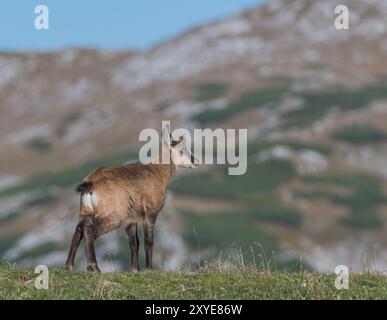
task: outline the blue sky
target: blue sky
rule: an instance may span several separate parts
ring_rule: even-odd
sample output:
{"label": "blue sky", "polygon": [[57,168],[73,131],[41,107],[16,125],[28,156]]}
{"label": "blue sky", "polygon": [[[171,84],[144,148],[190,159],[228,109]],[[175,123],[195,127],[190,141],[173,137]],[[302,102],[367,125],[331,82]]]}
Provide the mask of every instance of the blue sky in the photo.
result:
{"label": "blue sky", "polygon": [[[0,50],[53,50],[66,47],[93,47],[111,50],[124,49],[145,49],[196,25],[226,16],[259,4],[262,0],[112,0],[108,1],[92,0],[1,0],[0,7],[1,11],[0,20]],[[35,14],[33,9],[40,4],[48,5],[50,29],[37,31],[34,27]]]}

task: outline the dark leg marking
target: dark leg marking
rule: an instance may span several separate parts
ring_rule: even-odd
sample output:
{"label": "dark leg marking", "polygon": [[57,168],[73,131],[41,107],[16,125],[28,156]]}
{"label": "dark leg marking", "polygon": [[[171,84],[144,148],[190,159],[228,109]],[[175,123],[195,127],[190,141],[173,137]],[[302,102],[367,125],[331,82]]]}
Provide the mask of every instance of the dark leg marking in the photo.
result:
{"label": "dark leg marking", "polygon": [[68,271],[72,271],[74,267],[74,262],[77,250],[81,240],[83,236],[82,231],[82,227],[80,222],[77,226],[73,235],[71,246],[67,260],[65,266]]}
{"label": "dark leg marking", "polygon": [[82,228],[84,237],[85,247],[85,252],[88,268],[87,266],[87,270],[100,272],[100,270],[97,264],[97,262],[94,247],[94,242],[96,238],[96,229],[94,224],[91,218],[86,218],[82,223]]}
{"label": "dark leg marking", "polygon": [[150,215],[145,217],[143,225],[144,235],[144,245],[146,257],[146,270],[148,271],[152,271],[153,269],[153,263],[152,259],[153,253],[153,243],[154,245],[153,236],[153,231],[157,216],[158,215]]}
{"label": "dark leg marking", "polygon": [[139,245],[139,241],[137,231],[137,224],[131,224],[127,227],[126,232],[128,236],[129,245],[131,250],[131,271],[134,272],[139,271],[138,258]]}

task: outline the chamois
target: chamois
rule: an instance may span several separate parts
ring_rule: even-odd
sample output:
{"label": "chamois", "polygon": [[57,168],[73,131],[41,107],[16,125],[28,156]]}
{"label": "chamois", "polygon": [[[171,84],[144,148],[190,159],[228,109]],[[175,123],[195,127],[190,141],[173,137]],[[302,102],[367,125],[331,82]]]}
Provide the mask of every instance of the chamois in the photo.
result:
{"label": "chamois", "polygon": [[[68,257],[65,265],[67,270],[72,271],[74,267],[74,261],[77,249],[83,237],[88,270],[100,272],[97,262],[94,247],[94,241],[100,236],[122,226],[127,233],[131,254],[131,272],[139,271],[138,258],[139,242],[137,234],[137,224],[142,221],[144,233],[144,243],[146,258],[146,271],[152,271],[153,231],[158,214],[163,207],[167,188],[173,178],[177,167],[195,168],[196,164],[196,159],[187,147],[183,137],[176,141],[172,139],[168,126],[163,129],[163,139],[157,161],[148,164],[136,163],[127,165],[100,167],[84,178],[76,190],[81,194],[79,222],[74,233]],[[161,161],[166,155],[171,160],[167,165]]]}

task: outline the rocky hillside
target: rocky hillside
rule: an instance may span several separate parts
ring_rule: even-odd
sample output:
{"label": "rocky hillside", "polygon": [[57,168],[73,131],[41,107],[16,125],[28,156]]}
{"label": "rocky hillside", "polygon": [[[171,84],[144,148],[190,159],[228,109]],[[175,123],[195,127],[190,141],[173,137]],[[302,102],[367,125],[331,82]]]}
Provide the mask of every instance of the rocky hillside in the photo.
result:
{"label": "rocky hillside", "polygon": [[[290,266],[301,256],[312,269],[332,271],[337,264],[347,264],[356,270],[372,267],[384,269],[387,246],[384,221],[387,216],[387,67],[383,62],[387,57],[387,3],[381,0],[354,1],[271,0],[254,9],[205,25],[199,26],[145,52],[111,52],[88,49],[72,49],[43,53],[0,53],[0,255],[22,265],[63,263],[76,222],[79,200],[72,188],[84,175],[98,165],[131,161],[137,157],[139,131],[147,127],[161,128],[161,120],[171,120],[174,127],[201,128],[205,127],[249,128],[249,168],[246,177],[227,177],[220,166],[179,173],[158,223],[156,250],[160,268],[173,269],[193,265],[228,251],[231,260],[245,256],[256,263],[272,263],[261,257],[263,249],[268,257],[275,251],[279,267]],[[127,267],[129,253],[123,233],[107,235],[99,241],[98,250],[105,270]],[[351,30],[337,31],[334,27],[334,7],[347,2],[350,12]]]}

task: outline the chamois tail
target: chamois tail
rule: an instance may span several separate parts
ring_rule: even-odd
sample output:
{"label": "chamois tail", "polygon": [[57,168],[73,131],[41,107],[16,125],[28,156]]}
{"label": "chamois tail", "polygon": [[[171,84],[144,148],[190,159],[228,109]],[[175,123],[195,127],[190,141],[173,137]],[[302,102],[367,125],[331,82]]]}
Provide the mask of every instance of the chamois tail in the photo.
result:
{"label": "chamois tail", "polygon": [[76,191],[80,193],[88,193],[90,192],[92,187],[92,183],[90,182],[83,182],[76,187]]}

